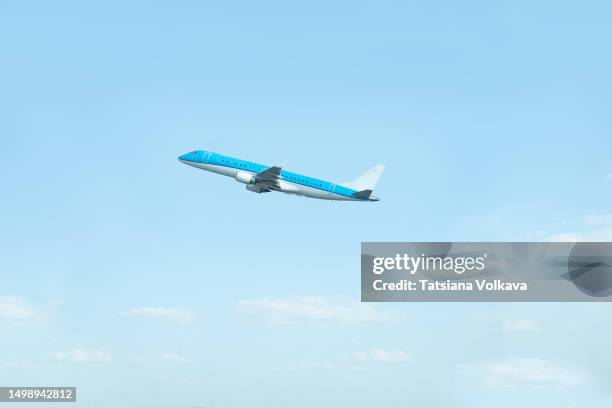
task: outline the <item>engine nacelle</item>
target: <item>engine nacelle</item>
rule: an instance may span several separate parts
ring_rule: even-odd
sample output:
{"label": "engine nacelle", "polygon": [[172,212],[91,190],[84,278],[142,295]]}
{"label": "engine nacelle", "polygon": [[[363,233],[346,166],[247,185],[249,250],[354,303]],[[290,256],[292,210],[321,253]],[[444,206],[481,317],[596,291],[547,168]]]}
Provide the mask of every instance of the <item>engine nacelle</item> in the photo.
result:
{"label": "engine nacelle", "polygon": [[281,191],[285,193],[294,194],[296,194],[300,192],[300,190],[292,184],[284,181],[278,181],[278,185]]}
{"label": "engine nacelle", "polygon": [[239,171],[236,175],[236,180],[241,183],[249,185],[250,184],[254,184],[255,182],[255,176],[252,174],[247,172],[241,171]]}
{"label": "engine nacelle", "polygon": [[264,192],[268,192],[270,190],[266,190],[261,187],[257,185],[247,185],[246,188],[249,191],[260,194]]}

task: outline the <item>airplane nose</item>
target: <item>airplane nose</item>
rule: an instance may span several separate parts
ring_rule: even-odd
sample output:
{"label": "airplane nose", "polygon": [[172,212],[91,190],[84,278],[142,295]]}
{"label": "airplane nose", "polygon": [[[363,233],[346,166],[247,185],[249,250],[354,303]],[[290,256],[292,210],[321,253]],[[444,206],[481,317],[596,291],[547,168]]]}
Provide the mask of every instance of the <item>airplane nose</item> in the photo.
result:
{"label": "airplane nose", "polygon": [[201,162],[201,159],[202,153],[198,151],[193,151],[188,153],[187,153],[180,156],[178,158],[179,161],[185,164],[190,165]]}

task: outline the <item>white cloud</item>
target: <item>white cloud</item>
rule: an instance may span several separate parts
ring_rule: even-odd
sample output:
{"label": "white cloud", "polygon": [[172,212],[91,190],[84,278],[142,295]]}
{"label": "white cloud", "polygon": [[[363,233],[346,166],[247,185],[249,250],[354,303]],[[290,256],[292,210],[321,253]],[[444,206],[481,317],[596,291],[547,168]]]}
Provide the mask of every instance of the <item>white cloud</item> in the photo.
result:
{"label": "white cloud", "polygon": [[316,362],[314,363],[301,363],[290,366],[290,369],[297,370],[307,369],[320,370],[326,370],[341,369],[349,367],[345,364],[338,363],[334,362]]}
{"label": "white cloud", "polygon": [[36,363],[20,361],[21,362],[0,362],[0,367],[4,367],[9,369],[38,370],[50,368],[55,369],[64,367],[60,364],[48,364]]}
{"label": "white cloud", "polygon": [[494,388],[530,388],[534,389],[549,388],[556,388],[574,386],[587,382],[589,379],[587,374],[581,371],[556,365],[541,359],[525,358],[518,358],[495,362],[467,364],[460,367],[461,374],[476,379],[484,386]]}
{"label": "white cloud", "polygon": [[43,314],[35,307],[29,304],[21,297],[9,296],[0,296],[0,320],[21,321],[19,322],[39,320],[43,318]]}
{"label": "white cloud", "polygon": [[182,308],[154,307],[143,307],[141,308],[135,308],[126,313],[127,316],[132,317],[139,317],[166,320],[177,322],[188,322],[193,320],[193,312],[190,310]]}
{"label": "white cloud", "polygon": [[539,327],[536,322],[528,319],[522,318],[516,318],[507,321],[504,323],[504,327],[507,331],[518,332],[534,332],[539,331]]}
{"label": "white cloud", "polygon": [[341,299],[333,299],[322,297],[302,296],[287,298],[261,298],[250,300],[245,300],[238,302],[237,309],[240,314],[267,324],[276,325],[321,324],[350,324],[368,322],[380,322],[390,319],[386,314],[378,311],[373,306],[354,301],[348,301]]}
{"label": "white cloud", "polygon": [[357,361],[351,356],[345,356],[340,360],[329,362],[303,362],[289,366],[290,370],[300,371],[305,370],[313,370],[318,372],[325,371],[334,371],[338,370],[345,371],[349,370],[354,371],[361,371],[369,369],[364,362]]}
{"label": "white cloud", "polygon": [[298,364],[294,364],[290,368],[296,370],[366,370],[370,368],[372,364],[409,364],[414,361],[413,357],[409,352],[396,350],[390,351],[379,349],[372,349],[372,350],[356,352],[349,355],[345,355],[335,361],[321,362],[302,362]]}
{"label": "white cloud", "polygon": [[590,230],[579,232],[569,232],[550,235],[546,240],[552,242],[591,242],[612,241],[612,214],[606,214],[602,215],[586,215],[581,221],[582,229],[589,226]]}
{"label": "white cloud", "polygon": [[161,358],[166,361],[174,363],[185,363],[189,361],[186,357],[173,353],[167,352],[162,354]]}
{"label": "white cloud", "polygon": [[606,178],[608,181],[612,181],[612,173],[609,173]]}
{"label": "white cloud", "polygon": [[388,351],[377,349],[367,351],[354,353],[352,356],[353,359],[360,362],[392,363],[411,363],[413,359],[412,355],[406,352],[402,351]]}
{"label": "white cloud", "polygon": [[603,215],[588,215],[584,217],[584,223],[588,225],[601,225],[612,226],[612,214],[607,214]]}
{"label": "white cloud", "polygon": [[43,365],[37,363],[23,362],[1,362],[0,366],[11,369],[39,369],[43,367]]}
{"label": "white cloud", "polygon": [[550,242],[603,242],[612,241],[612,228],[605,228],[586,232],[566,233],[554,234],[545,239]]}
{"label": "white cloud", "polygon": [[135,363],[146,363],[147,361],[147,360],[144,356],[140,355],[137,355],[130,357],[130,361],[134,362]]}
{"label": "white cloud", "polygon": [[109,353],[94,349],[92,350],[74,349],[64,351],[59,351],[51,354],[51,357],[59,361],[73,362],[80,363],[105,363],[111,361],[111,357]]}

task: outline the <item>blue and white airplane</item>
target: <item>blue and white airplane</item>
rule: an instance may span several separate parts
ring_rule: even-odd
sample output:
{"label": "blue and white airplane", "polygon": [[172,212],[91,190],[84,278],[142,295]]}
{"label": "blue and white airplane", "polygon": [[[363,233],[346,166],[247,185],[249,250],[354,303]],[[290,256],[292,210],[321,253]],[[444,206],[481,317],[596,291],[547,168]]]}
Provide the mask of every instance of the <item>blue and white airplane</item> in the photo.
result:
{"label": "blue and white airplane", "polygon": [[247,190],[257,193],[264,193],[275,191],[306,197],[329,200],[352,201],[380,201],[372,193],[384,170],[384,166],[378,164],[353,182],[336,184],[286,171],[276,166],[271,167],[222,155],[207,151],[194,151],[178,157],[179,161],[190,166],[231,177],[237,181],[246,185]]}

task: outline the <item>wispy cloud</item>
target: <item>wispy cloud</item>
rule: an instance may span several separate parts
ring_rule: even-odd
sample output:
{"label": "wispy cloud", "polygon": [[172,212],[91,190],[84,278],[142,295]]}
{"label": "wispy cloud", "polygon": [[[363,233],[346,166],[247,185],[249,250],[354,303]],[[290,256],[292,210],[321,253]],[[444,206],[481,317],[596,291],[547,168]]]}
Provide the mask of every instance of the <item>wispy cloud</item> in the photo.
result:
{"label": "wispy cloud", "polygon": [[387,351],[379,349],[374,349],[369,351],[353,353],[352,358],[359,362],[389,363],[409,363],[413,362],[413,358],[411,354],[407,352],[403,351]]}
{"label": "wispy cloud", "polygon": [[584,216],[578,224],[580,225],[575,229],[581,229],[584,231],[556,233],[551,235],[545,240],[552,242],[589,242],[612,241],[612,214],[605,214],[603,215],[590,215]]}
{"label": "wispy cloud", "polygon": [[181,355],[176,354],[174,353],[166,352],[161,355],[161,358],[166,361],[174,363],[186,363],[190,360],[189,359]]}
{"label": "wispy cloud", "polygon": [[301,363],[290,366],[290,369],[295,370],[324,370],[345,369],[351,367],[345,363],[331,362],[308,362],[306,363]]}
{"label": "wispy cloud", "polygon": [[53,369],[62,368],[61,363],[53,364],[34,363],[32,362],[21,361],[17,362],[0,362],[0,367],[4,367],[8,369],[15,370],[39,370],[48,368]]}
{"label": "wispy cloud", "polygon": [[315,370],[319,371],[324,370],[366,370],[377,364],[402,364],[407,365],[414,361],[412,354],[408,352],[395,350],[390,351],[381,349],[372,349],[372,350],[356,352],[351,354],[342,356],[332,361],[302,362],[289,367],[294,370]]}
{"label": "wispy cloud", "polygon": [[483,386],[494,388],[530,388],[534,389],[549,388],[559,388],[579,385],[588,381],[590,377],[584,372],[551,363],[544,360],[531,358],[518,358],[494,362],[464,364],[459,367],[460,375],[468,377],[470,381],[475,379]]}
{"label": "wispy cloud", "polygon": [[612,228],[606,228],[597,230],[585,232],[553,234],[547,238],[547,241],[552,242],[603,242],[612,241]]}
{"label": "wispy cloud", "polygon": [[0,296],[0,320],[8,320],[17,322],[34,321],[43,319],[44,315],[39,309],[26,302],[26,300],[20,297],[12,296]]}
{"label": "wispy cloud", "polygon": [[193,320],[194,316],[191,310],[183,308],[159,307],[142,307],[132,309],[125,314],[125,316],[165,320],[176,322],[188,322]]}
{"label": "wispy cloud", "polygon": [[111,357],[109,353],[95,349],[91,350],[75,349],[71,349],[71,350],[55,352],[51,354],[51,357],[59,361],[65,362],[86,363],[106,363],[111,361]]}
{"label": "wispy cloud", "polygon": [[612,214],[607,214],[603,215],[588,215],[584,217],[584,223],[588,225],[603,225],[612,226]]}
{"label": "wispy cloud", "polygon": [[523,318],[515,318],[505,322],[504,325],[505,330],[513,332],[534,332],[539,331],[539,325],[535,321]]}
{"label": "wispy cloud", "polygon": [[612,181],[612,173],[609,173],[606,177],[606,178],[608,181]]}
{"label": "wispy cloud", "polygon": [[373,306],[354,301],[310,296],[298,296],[287,298],[262,298],[240,301],[237,305],[237,310],[239,314],[266,324],[277,325],[322,324],[349,324],[385,321],[389,319],[388,315],[377,310]]}
{"label": "wispy cloud", "polygon": [[39,369],[44,367],[43,365],[38,363],[22,362],[1,362],[0,366],[11,369]]}

